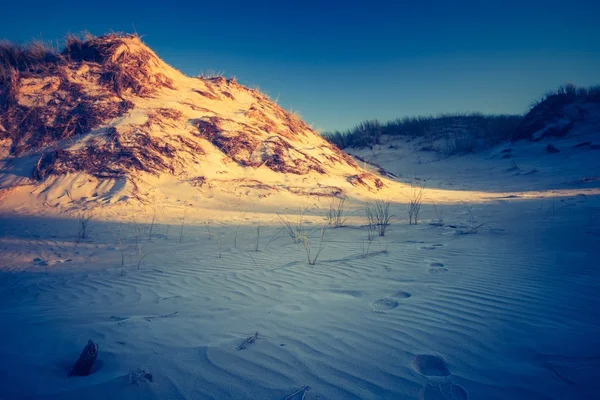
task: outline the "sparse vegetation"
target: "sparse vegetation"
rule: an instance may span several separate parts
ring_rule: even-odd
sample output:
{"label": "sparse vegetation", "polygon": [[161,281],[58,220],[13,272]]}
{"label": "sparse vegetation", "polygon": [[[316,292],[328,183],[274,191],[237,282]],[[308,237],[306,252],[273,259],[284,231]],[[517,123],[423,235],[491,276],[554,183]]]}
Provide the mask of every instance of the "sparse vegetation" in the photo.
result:
{"label": "sparse vegetation", "polygon": [[433,201],[432,203],[436,216],[436,220],[431,222],[430,225],[439,227],[444,226],[444,212],[442,208],[438,209],[437,205]]}
{"label": "sparse vegetation", "polygon": [[[588,88],[582,87],[578,87],[572,84],[560,86],[557,90],[549,91],[538,101],[533,102],[529,111],[522,122],[515,131],[512,138],[513,141],[525,139],[530,140],[539,140],[545,137],[560,137],[566,135],[573,126],[574,120],[582,117],[580,115],[574,118],[563,118],[565,114],[563,107],[569,104],[576,103],[600,103],[600,85],[594,86]],[[562,121],[557,121],[558,116],[561,116]],[[548,125],[553,121],[557,123]]]}
{"label": "sparse vegetation", "polygon": [[552,107],[558,104],[563,105],[577,99],[590,102],[600,102],[600,85],[588,87],[578,87],[573,84],[565,84],[554,90],[549,91],[545,93],[541,100],[534,101],[531,105],[531,110],[540,107]]}
{"label": "sparse vegetation", "polygon": [[242,222],[245,217],[246,213],[245,213],[241,216],[240,221],[237,226],[236,230],[234,234],[234,248],[237,248],[237,236],[241,226]]}
{"label": "sparse vegetation", "polygon": [[483,223],[479,224],[477,224],[472,210],[472,207],[467,204],[465,204],[469,216],[466,229],[461,229],[456,231],[456,233],[460,235],[464,235],[477,234],[480,228],[484,225]]}
{"label": "sparse vegetation", "polygon": [[517,115],[487,115],[479,113],[467,113],[465,114],[444,114],[436,117],[432,116],[408,117],[382,123],[376,120],[366,121],[349,130],[342,132],[338,131],[322,134],[326,139],[340,148],[355,147],[370,147],[380,144],[382,136],[405,136],[413,138],[430,136],[435,137],[446,137],[447,143],[446,153],[461,153],[473,151],[478,146],[490,146],[510,139],[524,117]]}
{"label": "sparse vegetation", "polygon": [[149,231],[148,240],[151,240],[152,238],[154,228],[156,217],[156,211],[157,210],[153,209],[153,213],[151,221],[149,225]]}
{"label": "sparse vegetation", "polygon": [[197,78],[202,79],[224,78],[224,72],[220,71],[211,70],[207,70],[202,72],[197,75]]}
{"label": "sparse vegetation", "polygon": [[252,229],[253,237],[253,242],[254,246],[253,250],[256,252],[258,252],[260,240],[260,234],[261,228],[260,221],[259,221],[256,227]]}
{"label": "sparse vegetation", "polygon": [[77,212],[78,224],[77,241],[89,239],[89,235],[92,229],[91,222],[94,215],[93,211],[85,210],[78,210]]}
{"label": "sparse vegetation", "polygon": [[326,216],[327,224],[330,227],[336,228],[344,225],[348,217],[346,199],[346,195],[339,198],[335,198],[330,201]]}
{"label": "sparse vegetation", "polygon": [[120,275],[122,276],[124,275],[125,253],[126,247],[124,244],[123,239],[124,241],[124,236],[121,224],[119,224],[119,226],[115,234],[115,238],[117,241],[117,247],[118,249],[121,253],[121,258]]}
{"label": "sparse vegetation", "polygon": [[308,235],[303,238],[303,244],[306,252],[308,264],[311,265],[316,265],[317,260],[324,247],[323,246],[324,236],[325,232],[325,228],[323,226],[320,230],[320,237],[319,246],[315,253],[313,248],[311,248],[310,239]]}
{"label": "sparse vegetation", "polygon": [[418,217],[420,210],[423,198],[425,183],[419,184],[415,181],[412,180],[409,193],[408,216],[409,214],[409,225],[418,225]]}
{"label": "sparse vegetation", "polygon": [[186,213],[187,209],[186,208],[187,204],[185,203],[184,202],[183,212],[180,225],[180,229],[178,243],[182,243],[184,236],[184,232],[186,220]]}
{"label": "sparse vegetation", "polygon": [[305,213],[307,212],[308,208],[299,211],[299,213],[294,220],[292,217],[285,217],[280,214],[278,216],[284,225],[284,230],[288,235],[291,239],[293,243],[302,243],[307,236],[312,232],[305,227]]}
{"label": "sparse vegetation", "polygon": [[224,239],[224,235],[223,234],[219,234],[217,237],[218,247],[218,258],[222,258],[222,253],[221,248],[222,250],[222,244]]}
{"label": "sparse vegetation", "polygon": [[379,236],[384,236],[387,229],[390,224],[390,220],[394,216],[390,214],[390,202],[382,199],[376,199],[378,200],[368,202],[365,207],[365,213],[367,218],[369,230],[369,240],[372,240],[371,232],[377,232]]}

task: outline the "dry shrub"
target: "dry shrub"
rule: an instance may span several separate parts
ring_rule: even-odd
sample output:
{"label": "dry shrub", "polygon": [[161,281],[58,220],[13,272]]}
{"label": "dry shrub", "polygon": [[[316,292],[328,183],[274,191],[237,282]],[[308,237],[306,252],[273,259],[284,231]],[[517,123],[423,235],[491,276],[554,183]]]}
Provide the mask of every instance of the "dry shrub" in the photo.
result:
{"label": "dry shrub", "polygon": [[183,113],[179,111],[174,109],[164,108],[156,108],[148,111],[148,120],[144,123],[143,127],[147,128],[151,128],[153,126],[157,126],[163,129],[170,127],[177,127],[177,122],[183,118]]}
{"label": "dry shrub", "polygon": [[6,68],[0,67],[0,111],[5,111],[18,103],[18,96],[20,83],[20,79],[18,70],[12,67]]}
{"label": "dry shrub", "polygon": [[199,144],[184,136],[180,136],[182,135],[176,137],[177,141],[181,144],[183,148],[187,150],[190,154],[195,155],[204,155],[205,153],[204,149]]}
{"label": "dry shrub", "polygon": [[305,122],[298,117],[294,112],[284,111],[285,118],[284,119],[284,125],[288,127],[290,131],[297,135],[301,134],[305,134],[306,131],[310,131],[311,129]]}
{"label": "dry shrub", "polygon": [[[377,190],[382,189],[385,185],[381,179],[370,173],[359,173],[361,174],[351,175],[346,178],[349,183],[354,186],[362,186],[371,190],[373,184]],[[372,185],[367,181],[372,179]]]}
{"label": "dry shrub", "polygon": [[158,108],[153,110],[153,113],[165,119],[178,120],[179,120],[183,117],[183,113],[180,111],[175,109],[169,108]]}
{"label": "dry shrub", "polygon": [[197,89],[193,89],[193,91],[197,93],[206,98],[213,100],[219,100],[220,98],[215,94],[211,92]]}
{"label": "dry shrub", "polygon": [[231,100],[235,101],[235,97],[229,92],[225,91],[222,92],[223,95]]}
{"label": "dry shrub", "polygon": [[18,104],[10,106],[0,117],[0,122],[6,129],[9,136],[12,140],[11,152],[17,155],[47,146],[58,141],[70,138],[90,131],[100,126],[108,121],[125,113],[132,108],[132,103],[124,100],[115,100],[107,96],[91,96],[84,93],[80,85],[63,83],[60,90],[51,95],[51,100],[46,105],[29,107]]}
{"label": "dry shrub", "polygon": [[360,174],[352,175],[347,177],[347,181],[353,186],[363,186],[367,187],[369,186],[365,179],[367,178],[372,174],[366,173],[362,173]]}
{"label": "dry shrub", "polygon": [[[212,143],[231,159],[243,166],[258,167],[263,165],[276,172],[291,173],[301,175],[314,171],[324,174],[325,171],[318,160],[296,149],[284,139],[276,135],[272,136],[261,142],[260,138],[261,134],[254,128],[246,124],[238,123],[216,117],[210,117],[195,121],[199,136],[208,140]],[[233,124],[236,129],[225,131],[219,126],[226,122]]]}
{"label": "dry shrub", "polygon": [[325,175],[325,171],[322,167],[320,162],[314,158],[296,149],[283,138],[277,136],[273,136],[262,142],[261,155],[261,163],[276,172],[299,174],[308,174],[311,170]]}
{"label": "dry shrub", "polygon": [[254,166],[250,159],[250,156],[259,143],[258,136],[254,131],[250,134],[242,131],[232,132],[225,132],[218,126],[226,120],[216,117],[211,117],[194,122],[200,136],[208,140],[229,157],[243,166]]}
{"label": "dry shrub", "polygon": [[67,39],[67,43],[62,55],[72,61],[96,63],[102,65],[102,73],[99,80],[113,90],[119,97],[128,92],[137,96],[146,97],[155,94],[158,89],[164,87],[173,89],[173,81],[161,73],[154,72],[153,67],[158,66],[158,58],[146,47],[142,43],[138,36],[119,33],[114,33],[95,38],[90,36],[82,40],[71,36]]}
{"label": "dry shrub", "polygon": [[204,112],[207,113],[212,112],[212,111],[204,107],[201,107],[194,104],[190,102],[181,102],[178,104],[184,105],[188,107],[194,111]]}
{"label": "dry shrub", "polygon": [[15,44],[5,40],[0,41],[0,42],[0,69],[6,69],[11,68],[20,72],[39,73],[47,70],[47,67],[53,64],[58,64],[61,60],[60,54],[48,44],[35,39],[28,44],[22,45]]}
{"label": "dry shrub", "polygon": [[84,172],[99,178],[120,178],[133,171],[141,171],[153,174],[157,174],[162,171],[169,171],[173,174],[181,163],[173,146],[154,137],[139,128],[134,128],[121,133],[115,128],[109,129],[106,137],[107,141],[102,143],[95,139],[89,141],[88,145],[81,149],[72,151],[60,150],[42,154],[33,173],[33,178],[40,180],[52,175],[58,175],[67,173]]}
{"label": "dry shrub", "polygon": [[[16,155],[35,150],[92,130],[125,113],[132,107],[132,103],[122,98],[124,92],[140,96],[150,95],[162,87],[172,87],[172,81],[155,70],[160,65],[157,57],[143,45],[136,35],[111,34],[96,38],[88,35],[82,39],[71,34],[67,37],[65,49],[60,53],[40,42],[33,42],[25,46],[19,46],[0,41],[0,125],[6,127],[0,138],[12,138],[11,152]],[[77,72],[83,64],[88,66],[91,92],[87,85],[76,83]],[[57,88],[49,83],[38,88],[24,87],[23,81],[33,79],[41,85],[50,78],[60,81]],[[96,87],[98,81],[105,87]]]}

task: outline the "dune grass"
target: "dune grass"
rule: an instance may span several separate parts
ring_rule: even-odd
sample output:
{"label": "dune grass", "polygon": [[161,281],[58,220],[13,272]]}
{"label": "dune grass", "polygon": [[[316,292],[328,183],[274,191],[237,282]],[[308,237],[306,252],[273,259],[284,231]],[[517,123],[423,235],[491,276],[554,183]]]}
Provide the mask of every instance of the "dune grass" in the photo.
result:
{"label": "dune grass", "polygon": [[486,145],[492,145],[510,139],[514,131],[521,122],[523,117],[519,115],[488,115],[480,113],[458,113],[432,116],[404,117],[382,123],[377,120],[366,121],[348,130],[322,133],[325,138],[340,148],[357,147],[371,147],[380,143],[383,136],[404,136],[413,138],[440,135],[448,135],[452,146],[449,152],[468,152],[473,151],[476,145],[481,141]]}

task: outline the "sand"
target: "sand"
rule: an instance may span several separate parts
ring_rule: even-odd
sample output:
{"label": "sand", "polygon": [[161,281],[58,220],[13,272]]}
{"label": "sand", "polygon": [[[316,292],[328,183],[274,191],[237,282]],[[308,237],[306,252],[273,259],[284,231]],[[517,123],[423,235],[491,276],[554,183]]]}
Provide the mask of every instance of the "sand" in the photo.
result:
{"label": "sand", "polygon": [[[407,192],[399,190],[390,207],[394,217],[385,235],[368,241],[363,212],[365,198],[349,197],[351,216],[344,227],[326,229],[320,242],[326,199],[253,199],[233,205],[217,197],[191,206],[181,234],[181,208],[161,206],[150,234],[151,211],[135,213],[114,203],[96,213],[88,239],[77,240],[77,220],[67,215],[3,205],[0,225],[0,399],[138,399],[593,399],[599,391],[600,351],[600,271],[599,267],[600,203],[596,181],[583,178],[598,176],[597,151],[545,154],[541,145],[514,146],[520,171],[510,170],[511,160],[499,158],[503,147],[465,157],[436,158],[427,153],[403,158],[382,146],[372,159],[407,183],[414,177],[428,178],[418,225],[408,225]],[[305,247],[284,234],[279,214],[293,220],[300,207],[308,207],[305,228],[309,229],[312,257],[322,247],[314,266],[309,264]],[[89,338],[100,345],[98,359],[90,377],[67,377],[67,373]],[[476,232],[465,234],[475,224]]]}

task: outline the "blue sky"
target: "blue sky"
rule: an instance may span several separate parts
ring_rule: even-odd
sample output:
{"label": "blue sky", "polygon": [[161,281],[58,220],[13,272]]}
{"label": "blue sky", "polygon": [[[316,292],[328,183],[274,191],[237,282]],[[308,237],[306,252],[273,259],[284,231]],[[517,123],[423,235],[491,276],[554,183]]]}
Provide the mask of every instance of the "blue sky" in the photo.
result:
{"label": "blue sky", "polygon": [[188,75],[210,70],[221,71],[247,85],[258,86],[285,107],[296,111],[315,128],[327,130],[348,128],[365,119],[378,118],[384,120],[405,116],[461,111],[478,111],[494,113],[521,113],[546,91],[568,82],[586,86],[600,83],[600,2],[588,0],[558,1],[434,0],[412,1],[246,1],[128,1],[76,2],[31,0],[25,3],[11,1],[3,4],[0,38],[23,42],[35,37],[54,41],[63,38],[65,33],[87,30],[97,35],[110,31],[137,31],[162,59]]}

